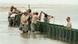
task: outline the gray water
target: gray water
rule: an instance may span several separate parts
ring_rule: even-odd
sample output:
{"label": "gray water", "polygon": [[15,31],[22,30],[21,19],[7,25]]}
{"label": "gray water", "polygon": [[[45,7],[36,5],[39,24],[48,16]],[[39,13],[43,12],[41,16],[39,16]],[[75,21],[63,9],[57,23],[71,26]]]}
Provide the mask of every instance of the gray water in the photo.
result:
{"label": "gray water", "polygon": [[44,38],[44,36],[39,34],[31,33],[33,34],[28,34],[26,33],[22,34],[22,32],[17,29],[19,28],[9,27],[8,26],[8,22],[7,18],[8,16],[8,12],[0,12],[0,44],[67,44],[67,43],[55,40],[47,39],[49,38]]}
{"label": "gray water", "polygon": [[[8,16],[9,8],[3,7],[5,8],[0,8],[0,44],[67,44],[67,43],[55,40],[47,39],[49,38],[44,38],[43,35],[37,34],[31,34],[31,36],[28,35],[30,34],[22,34],[22,32],[17,29],[19,28],[9,27],[8,26],[8,22],[7,18]],[[72,20],[72,28],[77,28],[78,30],[77,26],[78,28],[78,22],[77,24],[78,20],[77,22],[78,17],[77,13],[78,15],[78,6],[76,5],[55,5],[45,6],[41,6],[41,7],[37,5],[38,6],[31,6],[31,9],[34,11],[39,11],[37,12],[43,11],[47,13],[49,15],[53,15],[55,18],[55,24],[66,25],[66,20],[64,19],[68,16],[70,16]],[[27,9],[25,8],[19,8],[19,9],[23,11],[24,9]],[[34,39],[34,37],[35,37],[35,38]],[[23,10],[22,10],[22,9],[23,9]]]}

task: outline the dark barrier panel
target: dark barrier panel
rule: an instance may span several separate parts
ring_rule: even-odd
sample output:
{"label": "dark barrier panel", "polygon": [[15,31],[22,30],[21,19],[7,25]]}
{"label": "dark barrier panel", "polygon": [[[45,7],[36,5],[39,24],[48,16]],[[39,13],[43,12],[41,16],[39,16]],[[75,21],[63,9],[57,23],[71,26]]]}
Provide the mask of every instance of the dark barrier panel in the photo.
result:
{"label": "dark barrier panel", "polygon": [[47,34],[48,32],[49,27],[48,23],[44,22],[40,22],[39,26],[40,24],[39,28],[41,33],[43,34]]}
{"label": "dark barrier panel", "polygon": [[68,30],[68,28],[62,25],[52,24],[51,24],[44,22],[39,22],[39,30],[42,34],[46,34],[48,38],[53,39],[59,40],[63,41],[68,42],[71,44],[78,44],[78,29],[77,29]]}

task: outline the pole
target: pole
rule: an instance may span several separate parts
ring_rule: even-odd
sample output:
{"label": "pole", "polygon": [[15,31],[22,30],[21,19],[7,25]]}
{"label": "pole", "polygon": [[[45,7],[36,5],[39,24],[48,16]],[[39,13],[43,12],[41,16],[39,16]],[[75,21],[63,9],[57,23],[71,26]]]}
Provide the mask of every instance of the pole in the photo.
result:
{"label": "pole", "polygon": [[30,4],[28,4],[28,9],[30,9]]}

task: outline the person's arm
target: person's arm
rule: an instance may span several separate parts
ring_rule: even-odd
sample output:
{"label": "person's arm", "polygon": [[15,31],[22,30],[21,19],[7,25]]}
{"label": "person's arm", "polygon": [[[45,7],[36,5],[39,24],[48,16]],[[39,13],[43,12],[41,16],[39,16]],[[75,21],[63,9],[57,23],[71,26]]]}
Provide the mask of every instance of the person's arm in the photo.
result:
{"label": "person's arm", "polygon": [[41,11],[43,14],[47,15],[45,12]]}
{"label": "person's arm", "polygon": [[48,14],[47,16],[47,13],[46,13],[42,11],[42,12],[47,19]]}
{"label": "person's arm", "polygon": [[41,10],[39,17],[39,21],[41,19],[42,11]]}
{"label": "person's arm", "polygon": [[12,14],[10,11],[8,14],[8,17],[9,19]]}

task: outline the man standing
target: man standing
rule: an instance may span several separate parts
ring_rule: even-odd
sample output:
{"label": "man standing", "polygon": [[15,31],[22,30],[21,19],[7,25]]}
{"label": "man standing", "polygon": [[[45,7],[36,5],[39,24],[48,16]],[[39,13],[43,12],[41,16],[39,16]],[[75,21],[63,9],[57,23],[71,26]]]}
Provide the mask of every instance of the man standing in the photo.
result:
{"label": "man standing", "polygon": [[38,20],[39,22],[39,19],[38,12],[34,12],[32,16],[31,25],[31,30],[33,33],[36,29],[37,24],[36,26],[37,22]]}
{"label": "man standing", "polygon": [[27,12],[23,12],[25,13],[21,16],[21,23],[20,28],[22,28],[23,33],[28,32],[28,20],[29,16]]}
{"label": "man standing", "polygon": [[69,30],[71,30],[72,26],[71,22],[71,18],[69,17],[66,18],[67,24],[68,31]]}
{"label": "man standing", "polygon": [[31,28],[31,23],[32,15],[31,11],[32,13],[31,9],[28,9],[27,12],[29,16],[28,21],[28,29],[30,32]]}
{"label": "man standing", "polygon": [[71,42],[71,28],[72,30],[71,18],[69,17],[66,18],[67,23],[67,27],[66,36],[66,40],[70,42]]}

